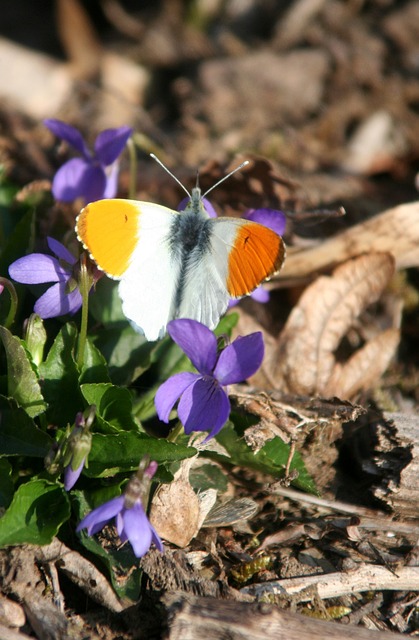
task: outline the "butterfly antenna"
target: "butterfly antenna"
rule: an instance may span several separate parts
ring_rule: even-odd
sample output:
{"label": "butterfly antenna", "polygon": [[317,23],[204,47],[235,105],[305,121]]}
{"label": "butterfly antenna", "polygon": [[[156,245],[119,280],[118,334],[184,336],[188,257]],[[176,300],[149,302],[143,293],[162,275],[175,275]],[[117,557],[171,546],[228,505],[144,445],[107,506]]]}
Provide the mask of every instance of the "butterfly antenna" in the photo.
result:
{"label": "butterfly antenna", "polygon": [[168,173],[179,185],[187,194],[191,199],[191,195],[189,192],[186,188],[180,181],[169,169],[154,153],[150,153],[150,156]]}
{"label": "butterfly antenna", "polygon": [[251,161],[247,160],[243,162],[237,167],[231,171],[217,182],[204,193],[202,197],[203,198],[210,192],[217,187],[231,176],[240,170],[245,166],[246,166],[251,163],[249,162]]}

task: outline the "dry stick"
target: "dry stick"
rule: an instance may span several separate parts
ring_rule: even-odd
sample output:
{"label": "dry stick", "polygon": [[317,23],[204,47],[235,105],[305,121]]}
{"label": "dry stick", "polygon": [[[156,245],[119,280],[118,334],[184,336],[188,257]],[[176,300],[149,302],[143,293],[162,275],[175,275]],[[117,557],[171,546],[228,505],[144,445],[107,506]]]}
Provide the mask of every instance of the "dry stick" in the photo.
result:
{"label": "dry stick", "polygon": [[402,640],[405,636],[397,633],[373,631],[357,626],[345,625],[332,622],[326,622],[280,609],[274,605],[263,603],[246,603],[229,600],[221,600],[217,598],[199,597],[176,593],[164,596],[165,603],[169,610],[169,620],[167,640],[195,640],[200,637],[209,640],[217,640],[228,638],[232,640],[326,640],[387,640]]}
{"label": "dry stick", "polygon": [[[401,591],[419,591],[419,567],[405,567],[397,568],[394,573],[382,566],[366,564],[361,566],[353,571],[292,578],[274,581],[267,583],[250,585],[241,589],[241,593],[252,595],[259,598],[265,595],[289,595],[300,594],[297,600],[301,602],[312,600],[313,596],[313,587],[320,598],[334,598],[359,592],[368,591],[394,590]],[[306,589],[308,593],[301,593]]]}
{"label": "dry stick", "polygon": [[304,502],[322,508],[363,518],[357,526],[367,529],[377,529],[390,531],[407,534],[414,534],[419,535],[419,524],[417,521],[407,522],[394,521],[384,513],[356,505],[352,505],[334,500],[326,500],[310,494],[304,494],[296,490],[283,487],[278,482],[269,487],[269,493],[281,495],[297,502]]}
{"label": "dry stick", "polygon": [[69,579],[83,590],[95,601],[112,611],[118,613],[122,611],[124,607],[116,595],[111,586],[103,574],[98,571],[94,565],[87,560],[79,553],[70,549],[56,538],[50,544],[42,547],[38,547],[36,551],[36,557],[39,562],[50,563],[56,563],[59,570],[67,575]]}
{"label": "dry stick", "polygon": [[352,227],[310,249],[295,251],[289,250],[284,266],[279,274],[269,283],[268,288],[275,288],[280,281],[284,281],[304,278],[363,253],[380,252],[389,252],[395,257],[397,269],[401,269],[419,265],[419,249],[418,245],[419,231],[419,200],[391,208],[374,217]]}

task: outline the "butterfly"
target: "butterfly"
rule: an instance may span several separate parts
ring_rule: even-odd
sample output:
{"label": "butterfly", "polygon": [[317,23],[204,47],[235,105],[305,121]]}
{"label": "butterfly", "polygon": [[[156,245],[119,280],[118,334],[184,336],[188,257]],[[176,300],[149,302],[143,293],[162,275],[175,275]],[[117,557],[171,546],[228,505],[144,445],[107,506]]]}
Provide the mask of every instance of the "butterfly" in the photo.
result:
{"label": "butterfly", "polygon": [[[96,264],[109,277],[119,281],[118,293],[121,299],[123,312],[135,329],[143,333],[148,341],[152,341],[165,336],[167,322],[176,318],[194,319],[213,329],[227,309],[229,300],[251,293],[261,282],[270,277],[280,269],[285,257],[285,247],[281,237],[263,225],[243,219],[227,217],[211,218],[206,211],[203,199],[218,183],[203,195],[198,185],[188,192],[189,201],[183,211],[176,211],[154,203],[124,199],[106,199],[93,202],[83,208],[76,221],[77,236]],[[221,180],[226,178],[247,163],[243,164]]]}

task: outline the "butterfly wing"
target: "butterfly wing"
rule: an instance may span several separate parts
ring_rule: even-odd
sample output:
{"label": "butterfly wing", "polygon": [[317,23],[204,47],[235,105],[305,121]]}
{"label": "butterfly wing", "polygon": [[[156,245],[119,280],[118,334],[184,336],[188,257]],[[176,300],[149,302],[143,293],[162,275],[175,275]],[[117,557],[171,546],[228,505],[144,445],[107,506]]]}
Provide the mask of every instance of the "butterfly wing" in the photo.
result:
{"label": "butterfly wing", "polygon": [[265,280],[269,278],[280,270],[285,258],[285,246],[281,237],[269,228],[256,222],[230,218],[221,218],[215,221],[215,226],[213,251],[219,251],[222,244],[227,245],[229,249],[226,284],[229,295],[234,298],[239,298],[250,293]]}
{"label": "butterfly wing", "polygon": [[281,269],[285,256],[285,247],[281,237],[268,228],[257,223],[235,218],[219,218],[208,221],[211,226],[211,240],[207,251],[189,262],[184,281],[184,288],[179,308],[175,316],[193,318],[212,328],[216,326],[221,315],[226,311],[230,298],[238,298],[250,293],[262,282]]}
{"label": "butterfly wing", "polygon": [[77,220],[76,230],[78,237],[99,267],[109,276],[120,281],[119,292],[122,302],[123,312],[138,330],[144,333],[148,340],[155,340],[164,335],[167,322],[173,317],[176,291],[180,270],[180,264],[170,247],[171,228],[179,214],[165,207],[151,203],[119,199],[108,199],[94,202],[84,207]]}

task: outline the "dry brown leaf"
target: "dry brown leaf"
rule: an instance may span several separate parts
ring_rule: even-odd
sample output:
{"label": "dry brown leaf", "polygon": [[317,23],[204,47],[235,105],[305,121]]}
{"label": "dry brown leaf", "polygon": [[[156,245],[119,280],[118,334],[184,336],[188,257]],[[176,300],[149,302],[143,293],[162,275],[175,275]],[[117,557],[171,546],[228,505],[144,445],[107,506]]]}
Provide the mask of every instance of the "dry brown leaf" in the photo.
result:
{"label": "dry brown leaf", "polygon": [[394,256],[396,263],[396,268],[401,269],[415,266],[419,266],[419,201],[397,206],[359,224],[352,227],[315,247],[294,251],[289,247],[287,258],[281,273],[275,276],[275,281],[306,278],[337,264],[364,253],[377,252],[389,252]]}
{"label": "dry brown leaf", "polygon": [[174,481],[169,484],[160,485],[153,498],[150,513],[150,520],[161,537],[181,548],[186,547],[199,531],[208,513],[215,503],[217,492],[212,489],[202,493],[198,496],[194,491],[189,481],[189,472],[194,459],[184,460],[175,476]]}
{"label": "dry brown leaf", "polygon": [[399,344],[400,338],[400,332],[398,328],[392,328],[382,332],[372,339],[362,348],[357,351],[344,365],[336,364],[332,375],[326,386],[324,393],[328,396],[337,396],[346,398],[353,397],[358,390],[371,388],[377,380],[379,380],[382,374],[387,368],[393,358]]}
{"label": "dry brown leaf", "polygon": [[[180,547],[185,547],[196,534],[198,529],[199,509],[199,501],[189,482],[180,477],[169,484],[161,485],[153,498],[150,514],[150,520],[160,536],[164,539]],[[172,507],[176,504],[176,508]]]}
{"label": "dry brown leaf", "polygon": [[[368,385],[374,384],[377,378],[367,380],[365,375],[359,377],[360,386],[355,384],[356,380],[350,383],[352,367],[360,364],[358,359],[343,375],[341,369],[336,369],[335,352],[340,342],[356,319],[367,306],[378,300],[394,272],[394,259],[390,254],[378,253],[360,256],[339,266],[331,276],[322,276],[306,289],[290,316],[278,342],[277,355],[273,368],[272,377],[278,387],[290,393],[327,395],[329,383],[334,384],[334,392],[340,397],[345,397],[342,391],[347,386],[352,393]],[[382,366],[388,365],[388,358],[384,358],[384,362],[374,372],[375,376],[383,374]],[[340,376],[342,381],[342,389],[336,384]]]}
{"label": "dry brown leaf", "polygon": [[[276,338],[266,331],[257,318],[246,311],[242,306],[238,305],[233,308],[233,313],[238,315],[238,321],[232,332],[232,339],[241,336],[247,335],[254,332],[262,332],[264,344],[264,358],[261,366],[248,380],[249,384],[257,388],[264,389],[268,389],[272,388],[271,373],[271,368],[269,364],[275,356],[276,352],[277,342]],[[263,308],[259,311],[263,314]]]}

